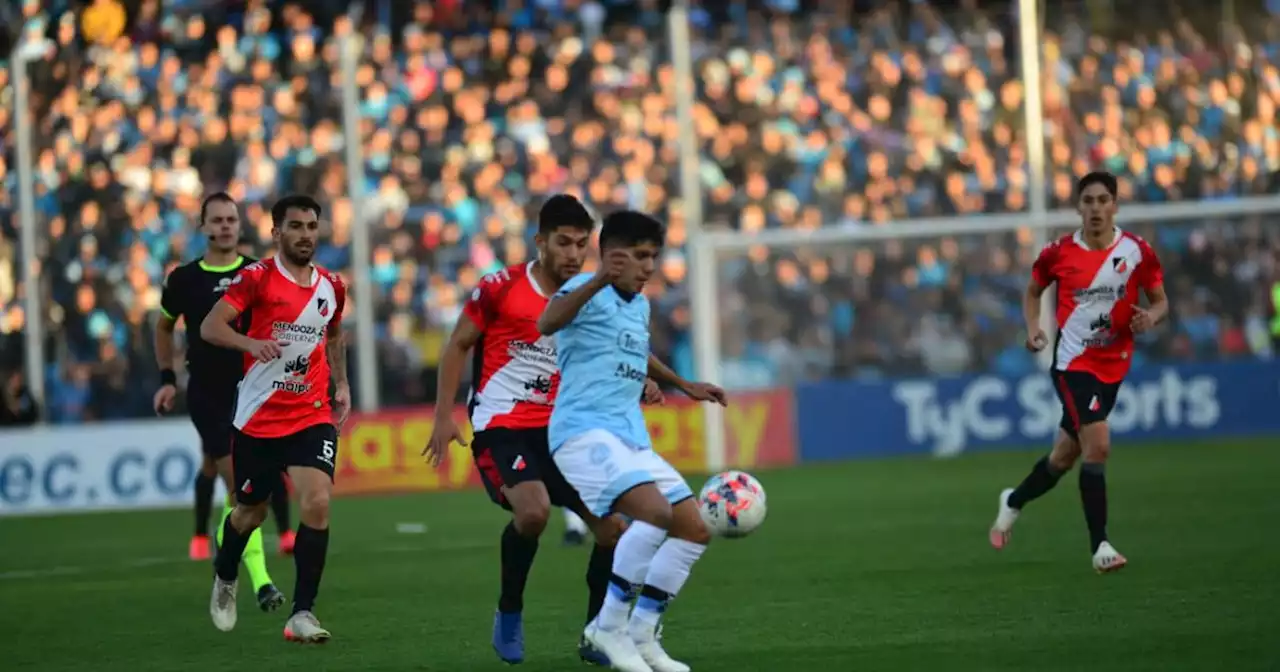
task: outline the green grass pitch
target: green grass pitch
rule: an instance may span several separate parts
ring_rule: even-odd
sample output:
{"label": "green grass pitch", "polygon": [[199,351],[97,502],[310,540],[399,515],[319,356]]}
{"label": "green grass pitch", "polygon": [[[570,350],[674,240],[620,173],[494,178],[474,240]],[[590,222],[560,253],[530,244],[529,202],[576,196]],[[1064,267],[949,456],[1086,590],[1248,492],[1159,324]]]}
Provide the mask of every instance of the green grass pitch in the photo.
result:
{"label": "green grass pitch", "polygon": [[[1036,453],[979,454],[948,461],[909,459],[824,464],[758,474],[770,493],[770,518],[753,538],[714,543],[667,616],[666,646],[699,672],[1071,670],[1075,671],[1280,670],[1280,449],[1272,440],[1117,447],[1108,473],[1112,540],[1131,560],[1124,572],[1101,577],[1092,573],[1074,474],[1025,512],[1008,549],[996,553],[985,541],[998,490],[1021,479]],[[334,538],[317,611],[336,638],[324,648],[304,648],[281,641],[283,615],[262,615],[242,585],[240,622],[233,634],[215,632],[206,614],[211,569],[184,559],[190,512],[174,511],[0,520],[0,669],[54,671],[407,670],[474,672],[504,669],[490,650],[489,635],[497,588],[497,543],[504,516],[477,492],[337,500],[333,515]],[[560,549],[557,533],[544,541],[526,599],[527,671],[585,670],[574,654],[584,608],[586,549]],[[293,561],[272,557],[273,576],[286,593],[292,591]],[[398,534],[401,522],[426,524],[424,534]]]}

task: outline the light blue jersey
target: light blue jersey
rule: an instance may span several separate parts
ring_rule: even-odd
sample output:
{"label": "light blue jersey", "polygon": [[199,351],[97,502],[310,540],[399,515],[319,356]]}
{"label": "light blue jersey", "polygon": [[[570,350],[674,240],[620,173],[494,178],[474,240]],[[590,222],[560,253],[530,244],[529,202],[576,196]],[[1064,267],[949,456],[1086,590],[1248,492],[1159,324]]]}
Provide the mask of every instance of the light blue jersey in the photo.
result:
{"label": "light blue jersey", "polygon": [[[611,287],[606,287],[595,294],[574,319],[556,334],[557,355],[561,378],[549,427],[550,448],[553,453],[567,440],[593,430],[606,430],[633,448],[650,448],[651,444],[640,402],[648,368],[650,306],[644,294],[638,294],[629,301]],[[584,272],[565,283],[556,296],[564,296],[587,283],[593,275]]]}

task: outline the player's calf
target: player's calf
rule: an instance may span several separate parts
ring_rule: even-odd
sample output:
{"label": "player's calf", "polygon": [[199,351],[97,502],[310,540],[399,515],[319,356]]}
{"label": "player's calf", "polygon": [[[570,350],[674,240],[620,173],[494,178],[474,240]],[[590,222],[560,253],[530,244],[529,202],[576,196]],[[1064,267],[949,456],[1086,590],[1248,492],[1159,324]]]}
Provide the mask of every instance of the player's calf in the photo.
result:
{"label": "player's calf", "polygon": [[999,497],[997,516],[989,532],[989,542],[997,549],[1001,549],[1008,543],[1012,528],[1024,506],[1042,496],[1055,487],[1063,474],[1070,470],[1081,453],[1078,440],[1064,429],[1060,429],[1052,451],[1036,462],[1031,471],[1017,487],[1002,491]]}
{"label": "player's calf", "polygon": [[512,510],[513,518],[504,529],[501,540],[501,591],[493,625],[492,646],[501,660],[513,664],[522,662],[524,658],[523,625],[522,617],[524,593],[528,577],[538,549],[540,535],[546,528],[550,514],[550,497],[542,481],[526,481],[503,488],[503,494]]}
{"label": "player's calf", "polygon": [[[1097,555],[1102,545],[1108,541],[1107,532],[1108,509],[1105,474],[1105,465],[1110,452],[1110,439],[1108,427],[1103,421],[1082,427],[1080,433],[1083,461],[1080,471],[1079,480],[1080,495],[1090,539],[1090,549],[1092,554]],[[1116,554],[1123,566],[1123,557]]]}
{"label": "player's calf", "polygon": [[630,485],[613,503],[614,510],[632,519],[631,523],[615,545],[611,580],[599,614],[583,634],[586,640],[607,657],[615,669],[650,670],[638,651],[626,628],[633,601],[637,598],[647,576],[651,562],[667,537],[667,530],[672,526],[673,516],[670,504],[652,481]]}
{"label": "player's calf", "polygon": [[[310,614],[314,606],[327,557],[327,550],[329,542],[329,520],[332,479],[330,475],[321,469],[310,467],[290,467],[290,475],[299,492],[300,523],[297,534],[294,553],[296,572],[293,611],[294,617],[305,613]],[[298,622],[303,625],[314,625],[314,615],[309,618]]]}
{"label": "player's calf", "polygon": [[689,498],[673,506],[673,518],[669,535],[656,552],[651,562],[629,623],[629,632],[643,658],[655,672],[688,672],[689,666],[671,658],[665,651],[656,637],[656,632],[662,616],[671,600],[678,594],[690,576],[692,567],[705,552],[712,536],[700,517],[695,499]]}

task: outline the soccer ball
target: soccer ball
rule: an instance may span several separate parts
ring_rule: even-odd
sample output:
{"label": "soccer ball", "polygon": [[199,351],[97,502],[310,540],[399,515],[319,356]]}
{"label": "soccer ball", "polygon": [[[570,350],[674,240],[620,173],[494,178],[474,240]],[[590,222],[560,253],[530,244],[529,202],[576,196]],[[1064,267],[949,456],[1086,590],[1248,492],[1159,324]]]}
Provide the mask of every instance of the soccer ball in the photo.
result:
{"label": "soccer ball", "polygon": [[721,537],[734,538],[746,536],[756,530],[763,522],[766,516],[766,493],[757,479],[742,471],[731,470],[713,476],[704,486],[699,495],[699,508],[702,518],[713,534]]}

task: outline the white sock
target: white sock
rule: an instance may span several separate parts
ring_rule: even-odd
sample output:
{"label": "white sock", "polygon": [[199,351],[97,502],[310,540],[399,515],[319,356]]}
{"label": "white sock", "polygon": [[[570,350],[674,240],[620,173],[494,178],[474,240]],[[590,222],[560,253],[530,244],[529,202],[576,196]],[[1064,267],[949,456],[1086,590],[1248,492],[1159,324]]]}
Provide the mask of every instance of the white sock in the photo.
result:
{"label": "white sock", "polygon": [[[617,630],[626,625],[635,589],[645,582],[652,561],[666,538],[666,531],[642,521],[634,521],[621,536],[616,544],[612,571],[614,576],[609,585],[608,591],[598,619],[599,627],[608,630]],[[619,585],[620,580],[627,585]]]}
{"label": "white sock", "polygon": [[583,519],[574,512],[568,509],[563,509],[564,519],[566,530],[584,535],[588,532],[587,526]]}
{"label": "white sock", "polygon": [[692,567],[706,550],[707,546],[675,538],[668,538],[654,555],[645,579],[645,585],[630,619],[630,632],[634,639],[649,639],[653,637],[659,621],[669,601],[677,595],[689,577]]}

